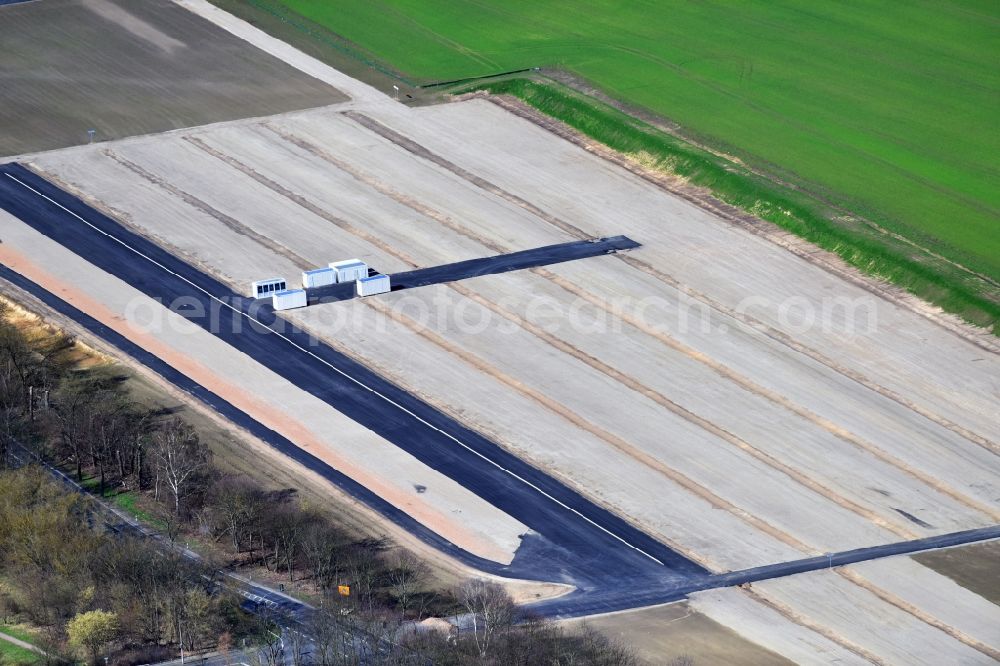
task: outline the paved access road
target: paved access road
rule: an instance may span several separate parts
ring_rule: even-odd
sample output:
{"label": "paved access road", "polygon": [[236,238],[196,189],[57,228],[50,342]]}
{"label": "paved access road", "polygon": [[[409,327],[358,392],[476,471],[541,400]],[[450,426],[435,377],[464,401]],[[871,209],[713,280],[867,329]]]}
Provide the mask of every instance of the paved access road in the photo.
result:
{"label": "paved access road", "polygon": [[[439,284],[582,259],[637,248],[640,244],[624,236],[568,242],[499,255],[468,260],[392,274],[390,276],[391,290],[396,291]],[[356,297],[354,283],[345,283],[311,289],[307,289],[310,304],[340,301]]]}
{"label": "paved access road", "polygon": [[[181,309],[177,312],[290,381],[467,488],[530,528],[510,566],[487,561],[450,546],[450,552],[475,567],[494,574],[574,584],[582,589],[647,590],[652,586],[669,588],[708,572],[544,473],[354,361],[287,324],[268,308],[234,294],[230,289],[22,167],[12,164],[0,167],[0,206],[33,228],[149,296],[168,304],[182,297],[189,306],[194,298],[204,307]],[[397,511],[372,500],[371,493],[354,493],[397,522],[406,521]],[[316,471],[343,484],[343,476],[315,459],[306,462]],[[222,307],[234,315],[209,320],[189,313],[218,311]],[[283,333],[244,324],[249,312],[265,327],[281,325]],[[264,439],[282,447],[298,448],[272,434]],[[175,371],[153,368],[172,381],[183,381]],[[220,410],[221,400],[202,391],[201,397]],[[154,362],[147,353],[138,359],[145,363]],[[100,327],[95,333],[107,337],[110,332]]]}

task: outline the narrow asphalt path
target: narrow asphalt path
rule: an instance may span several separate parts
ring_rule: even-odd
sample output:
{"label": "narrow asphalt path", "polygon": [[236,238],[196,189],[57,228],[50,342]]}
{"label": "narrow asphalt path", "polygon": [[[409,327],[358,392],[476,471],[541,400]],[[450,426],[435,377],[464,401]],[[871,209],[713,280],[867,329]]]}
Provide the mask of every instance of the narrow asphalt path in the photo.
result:
{"label": "narrow asphalt path", "polygon": [[[0,207],[98,267],[164,304],[183,301],[188,307],[174,311],[186,318],[452,479],[529,527],[510,566],[479,560],[476,568],[502,575],[573,584],[586,591],[606,587],[618,590],[648,589],[649,584],[672,585],[706,574],[705,570],[558,481],[327,345],[321,344],[276,315],[268,307],[234,294],[224,285],[22,167],[12,164],[0,167]],[[312,466],[322,473],[336,472],[321,463]],[[385,512],[385,502],[374,507]],[[193,298],[202,307],[190,307]]]}
{"label": "narrow asphalt path", "polygon": [[[445,283],[589,258],[636,248],[641,245],[624,235],[550,245],[531,249],[390,274],[391,291],[397,291]],[[354,283],[346,283],[307,289],[309,304],[333,302],[355,298]]]}

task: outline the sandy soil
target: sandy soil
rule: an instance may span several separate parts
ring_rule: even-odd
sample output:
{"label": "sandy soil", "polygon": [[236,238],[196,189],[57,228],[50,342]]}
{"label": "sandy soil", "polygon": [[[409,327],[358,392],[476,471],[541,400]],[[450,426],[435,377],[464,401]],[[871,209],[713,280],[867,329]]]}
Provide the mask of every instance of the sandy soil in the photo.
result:
{"label": "sandy soil", "polygon": [[566,622],[570,626],[589,626],[631,647],[639,658],[650,664],[668,664],[673,660],[687,657],[695,664],[725,664],[729,666],[787,666],[794,663],[774,652],[752,642],[694,609],[687,602]]}
{"label": "sandy soil", "polygon": [[958,584],[990,601],[994,604],[1000,604],[1000,540],[925,553],[913,556],[914,560],[934,571],[953,580]]}
{"label": "sandy soil", "polygon": [[165,0],[48,0],[4,7],[0,27],[0,85],[4,90],[4,103],[0,107],[0,156],[84,144],[89,140],[87,131],[94,128],[96,141],[329,104],[348,99],[341,92],[256,49],[205,20]]}

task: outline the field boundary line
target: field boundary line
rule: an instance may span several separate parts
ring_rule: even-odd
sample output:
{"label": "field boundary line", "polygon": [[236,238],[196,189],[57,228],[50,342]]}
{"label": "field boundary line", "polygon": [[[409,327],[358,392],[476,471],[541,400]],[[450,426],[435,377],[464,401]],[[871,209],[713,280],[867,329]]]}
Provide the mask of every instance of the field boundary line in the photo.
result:
{"label": "field boundary line", "polygon": [[[185,135],[184,139],[202,151],[249,177],[272,191],[320,218],[334,225],[349,234],[359,238],[382,250],[413,268],[417,268],[419,264],[403,252],[397,250],[376,236],[329,212],[303,195],[294,192],[270,177],[257,171],[237,158],[213,147],[199,137]],[[313,264],[306,262],[307,267]]]}
{"label": "field boundary line", "polygon": [[870,379],[861,373],[841,364],[815,349],[797,341],[791,336],[745,313],[741,313],[717,301],[706,294],[684,285],[674,278],[651,264],[634,256],[617,254],[616,257],[632,267],[701,302],[723,315],[746,325],[788,348],[806,356],[822,365],[880,395],[891,400],[971,442],[995,454],[1000,454],[1000,447],[989,439],[927,409]]}
{"label": "field boundary line", "polygon": [[347,173],[357,181],[370,187],[382,194],[453,231],[498,253],[506,253],[511,251],[509,247],[485,238],[456,222],[446,215],[381,181],[374,176],[341,160],[321,147],[289,131],[265,122],[263,127],[287,142]]}
{"label": "field boundary line", "polygon": [[759,603],[775,611],[792,623],[797,624],[818,634],[837,644],[867,661],[877,666],[889,666],[886,662],[871,651],[839,634],[830,628],[804,617],[788,606],[772,599],[747,585],[738,588],[743,592]]}
{"label": "field boundary line", "polygon": [[795,414],[850,445],[871,455],[930,487],[970,508],[996,519],[1000,519],[1000,512],[942,483],[933,476],[915,468],[878,446],[864,439],[847,429],[765,387],[759,385],[724,364],[660,331],[655,330],[634,318],[610,309],[597,297],[544,268],[535,268],[536,273],[549,275],[552,282],[567,291],[614,315],[668,347],[706,366],[724,378],[736,384],[745,390]]}
{"label": "field boundary line", "polygon": [[671,184],[667,178],[636,165],[613,149],[588,138],[559,120],[544,115],[516,99],[498,95],[481,95],[480,97],[563,139],[628,171],[654,185],[701,208],[733,226],[751,233],[781,247],[804,260],[893,304],[917,314],[963,340],[987,352],[1000,355],[1000,342],[990,339],[995,337],[894,286],[879,282],[844,263],[840,258],[766,221],[755,218],[708,195],[699,196]]}
{"label": "field boundary line", "polygon": [[525,199],[467,170],[444,157],[433,152],[406,136],[363,113],[349,110],[341,112],[341,114],[386,140],[423,159],[437,165],[495,196],[514,204],[572,236],[578,239],[585,239],[595,236],[574,225],[548,213]]}

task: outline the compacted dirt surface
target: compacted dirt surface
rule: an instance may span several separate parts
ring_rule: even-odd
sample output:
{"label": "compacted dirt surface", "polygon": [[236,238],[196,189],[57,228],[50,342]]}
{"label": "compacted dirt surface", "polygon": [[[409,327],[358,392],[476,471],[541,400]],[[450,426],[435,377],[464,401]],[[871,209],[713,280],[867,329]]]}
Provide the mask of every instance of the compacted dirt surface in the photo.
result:
{"label": "compacted dirt surface", "polygon": [[0,7],[0,156],[88,143],[91,128],[97,141],[323,105],[347,99],[342,93],[248,44],[168,0],[47,0]]}
{"label": "compacted dirt surface", "polygon": [[[548,266],[305,308],[285,317],[340,354],[362,364],[707,571],[722,572],[992,525],[1000,519],[1000,430],[995,419],[1000,365],[994,343],[749,220],[736,220],[700,201],[674,195],[663,184],[484,99],[410,110],[200,1],[181,4],[350,97],[325,107],[25,156],[22,163],[238,293],[252,280],[279,275],[295,284],[301,271],[355,256],[387,274],[590,238],[628,235],[640,248]],[[491,499],[416,458],[202,329],[176,327],[176,312],[152,324],[159,311],[149,296],[8,215],[0,218],[6,259],[26,265],[77,307],[156,348],[281,433],[368,485],[403,512],[478,557],[502,564],[524,558],[526,526]],[[811,663],[982,663],[996,658],[1000,608],[955,580],[910,558],[898,557],[694,595],[689,603],[699,614],[794,662]]]}

